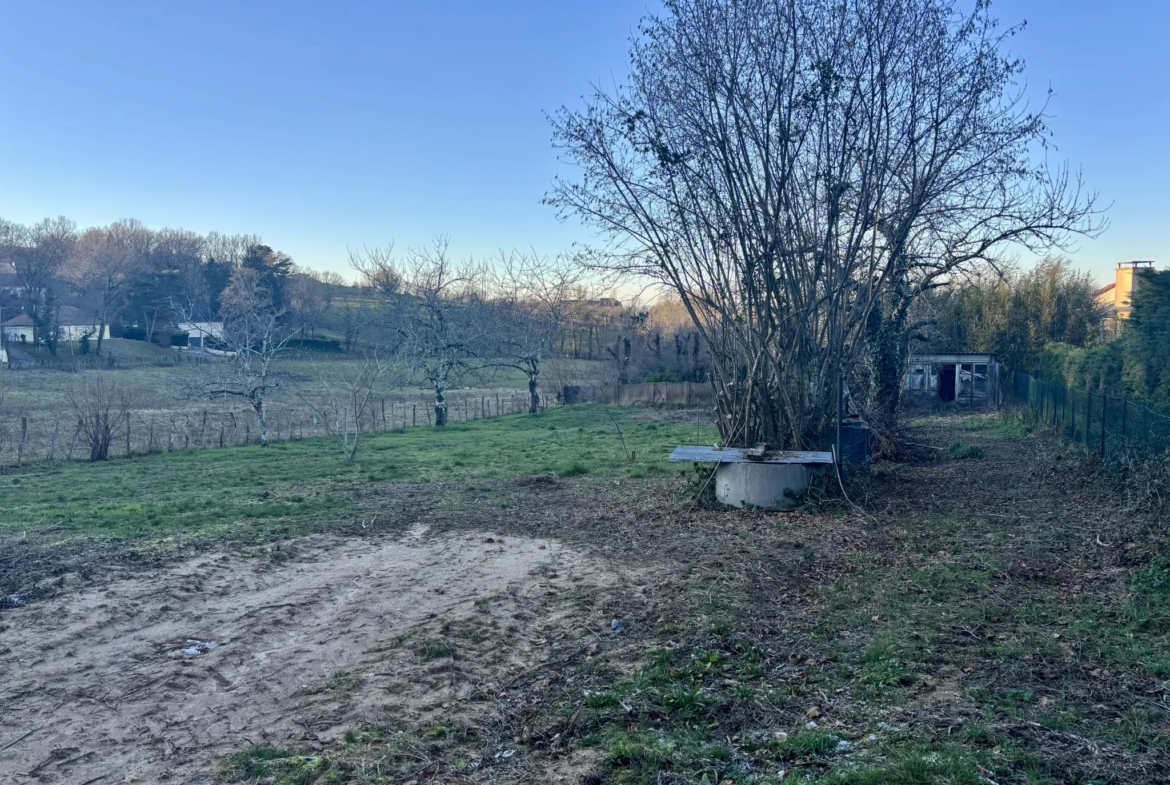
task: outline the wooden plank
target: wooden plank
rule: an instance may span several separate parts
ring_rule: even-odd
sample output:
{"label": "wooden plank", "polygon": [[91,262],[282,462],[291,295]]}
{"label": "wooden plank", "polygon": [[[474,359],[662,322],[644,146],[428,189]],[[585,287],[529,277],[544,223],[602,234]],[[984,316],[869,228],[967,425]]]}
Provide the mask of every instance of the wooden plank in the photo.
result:
{"label": "wooden plank", "polygon": [[765,460],[751,460],[743,456],[743,450],[737,448],[719,449],[707,446],[681,445],[674,450],[670,457],[671,462],[749,463],[798,464],[832,464],[832,453],[815,451],[779,451],[769,454]]}

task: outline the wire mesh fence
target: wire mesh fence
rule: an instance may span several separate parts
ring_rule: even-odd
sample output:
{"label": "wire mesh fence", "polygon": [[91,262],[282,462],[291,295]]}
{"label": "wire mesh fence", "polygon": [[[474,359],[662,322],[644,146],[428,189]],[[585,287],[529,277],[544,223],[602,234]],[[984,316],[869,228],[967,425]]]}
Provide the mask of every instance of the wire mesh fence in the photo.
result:
{"label": "wire mesh fence", "polygon": [[1009,397],[1017,404],[1030,407],[1040,420],[1062,431],[1067,439],[1104,458],[1126,452],[1157,454],[1170,450],[1170,418],[1140,401],[1099,390],[1077,389],[1017,372],[1013,376]]}
{"label": "wire mesh fence", "polygon": [[[182,450],[226,448],[260,443],[260,435],[257,417],[249,411],[189,403],[177,408],[138,409],[131,411],[127,424],[116,434],[109,452],[111,459]],[[89,459],[76,412],[64,409],[9,415],[0,412],[0,468],[49,461],[75,461]],[[425,394],[377,396],[363,414],[360,427],[363,434],[434,425],[434,397]],[[500,390],[463,390],[447,393],[447,410],[449,423],[469,422],[529,411],[528,391]],[[330,435],[321,409],[274,402],[268,406],[269,442],[282,442]],[[541,409],[563,404],[554,390],[541,388]]]}

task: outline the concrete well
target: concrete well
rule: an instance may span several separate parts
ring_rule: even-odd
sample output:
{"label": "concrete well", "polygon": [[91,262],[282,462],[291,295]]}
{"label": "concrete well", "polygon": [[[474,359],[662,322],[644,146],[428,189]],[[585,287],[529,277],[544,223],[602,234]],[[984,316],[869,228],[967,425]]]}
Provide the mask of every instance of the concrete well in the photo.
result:
{"label": "concrete well", "polygon": [[717,499],[722,503],[741,508],[748,505],[769,509],[793,509],[810,486],[814,465],[795,463],[736,462],[719,464],[715,478],[715,490]]}

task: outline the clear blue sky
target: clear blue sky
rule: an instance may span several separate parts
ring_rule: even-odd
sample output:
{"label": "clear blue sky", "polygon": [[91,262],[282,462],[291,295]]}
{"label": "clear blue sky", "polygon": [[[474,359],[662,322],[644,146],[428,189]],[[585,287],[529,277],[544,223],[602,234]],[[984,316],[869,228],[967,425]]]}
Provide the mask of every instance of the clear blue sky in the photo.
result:
{"label": "clear blue sky", "polygon": [[[401,248],[450,232],[456,252],[483,254],[500,247],[531,246],[551,254],[589,236],[580,226],[558,224],[552,210],[538,203],[559,169],[544,113],[578,103],[591,81],[620,82],[627,66],[627,40],[655,0],[516,0],[507,3],[218,0],[187,3],[120,0],[5,0],[0,48],[0,215],[25,222],[63,213],[87,225],[133,216],[152,226],[257,233],[307,266],[344,271],[345,245],[396,241]],[[1170,262],[1170,150],[1165,129],[1170,120],[1169,3],[1133,0],[999,0],[993,8],[1004,23],[1028,19],[1028,30],[1013,43],[1028,62],[1029,83],[1038,96],[1051,84],[1057,94],[1052,106],[1059,155],[1074,162],[1109,203],[1112,228],[1101,240],[1083,243],[1076,261],[1104,278],[1116,260],[1138,258]]]}

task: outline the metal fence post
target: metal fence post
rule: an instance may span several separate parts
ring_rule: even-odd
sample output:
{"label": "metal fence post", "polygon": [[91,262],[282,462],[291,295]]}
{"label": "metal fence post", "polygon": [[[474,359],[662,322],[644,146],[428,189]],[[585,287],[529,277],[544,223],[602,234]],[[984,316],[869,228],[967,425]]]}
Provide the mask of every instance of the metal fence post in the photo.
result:
{"label": "metal fence post", "polygon": [[1106,452],[1107,418],[1107,406],[1108,394],[1103,392],[1102,397],[1101,427],[1100,454],[1102,460],[1104,460]]}
{"label": "metal fence post", "polygon": [[1087,391],[1086,414],[1085,441],[1085,447],[1087,453],[1090,448],[1091,415],[1092,411],[1092,390]]}
{"label": "metal fence post", "polygon": [[1121,436],[1123,449],[1127,449],[1127,426],[1128,400],[1127,398],[1123,398],[1121,429]]}

